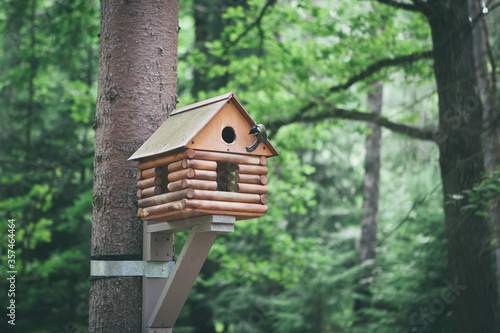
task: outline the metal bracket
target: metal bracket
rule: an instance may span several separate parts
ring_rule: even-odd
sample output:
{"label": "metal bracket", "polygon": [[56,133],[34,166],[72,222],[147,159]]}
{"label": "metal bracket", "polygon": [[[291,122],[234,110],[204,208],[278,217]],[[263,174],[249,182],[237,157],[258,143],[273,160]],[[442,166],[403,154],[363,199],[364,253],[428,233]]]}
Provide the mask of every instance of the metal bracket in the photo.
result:
{"label": "metal bracket", "polygon": [[175,262],[171,261],[114,261],[92,260],[90,269],[92,277],[112,277],[135,276],[143,276],[149,278],[168,278],[174,268]]}

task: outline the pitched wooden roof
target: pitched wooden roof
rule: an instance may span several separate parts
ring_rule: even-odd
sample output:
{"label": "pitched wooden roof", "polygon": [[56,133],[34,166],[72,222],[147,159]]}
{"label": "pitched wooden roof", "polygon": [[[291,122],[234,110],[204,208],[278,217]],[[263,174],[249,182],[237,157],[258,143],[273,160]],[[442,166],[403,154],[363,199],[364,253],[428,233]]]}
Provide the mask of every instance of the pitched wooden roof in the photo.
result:
{"label": "pitched wooden roof", "polygon": [[[174,110],[166,121],[158,129],[128,160],[139,160],[144,158],[169,152],[178,149],[187,147],[190,142],[213,118],[227,103],[232,102],[248,123],[252,126],[256,123],[239,102],[236,95],[233,92],[202,101]],[[269,141],[266,145],[273,156],[278,155],[278,153]]]}

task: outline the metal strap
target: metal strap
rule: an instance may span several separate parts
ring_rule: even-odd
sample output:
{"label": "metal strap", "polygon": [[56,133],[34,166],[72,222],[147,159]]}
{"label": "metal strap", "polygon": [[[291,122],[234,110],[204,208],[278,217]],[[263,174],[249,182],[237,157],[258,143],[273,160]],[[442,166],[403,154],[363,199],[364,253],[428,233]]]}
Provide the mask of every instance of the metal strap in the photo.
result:
{"label": "metal strap", "polygon": [[142,276],[150,278],[168,278],[174,267],[175,263],[174,261],[117,261],[95,260],[91,260],[91,278],[106,277]]}

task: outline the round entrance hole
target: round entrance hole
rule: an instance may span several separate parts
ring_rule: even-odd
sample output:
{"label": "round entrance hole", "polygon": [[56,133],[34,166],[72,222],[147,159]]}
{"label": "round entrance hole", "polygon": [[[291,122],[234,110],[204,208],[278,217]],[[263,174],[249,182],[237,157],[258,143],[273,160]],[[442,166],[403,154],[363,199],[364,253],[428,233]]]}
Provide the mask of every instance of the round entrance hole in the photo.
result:
{"label": "round entrance hole", "polygon": [[222,137],[223,141],[229,144],[234,142],[234,141],[236,137],[235,132],[233,128],[229,126],[226,126],[222,131]]}

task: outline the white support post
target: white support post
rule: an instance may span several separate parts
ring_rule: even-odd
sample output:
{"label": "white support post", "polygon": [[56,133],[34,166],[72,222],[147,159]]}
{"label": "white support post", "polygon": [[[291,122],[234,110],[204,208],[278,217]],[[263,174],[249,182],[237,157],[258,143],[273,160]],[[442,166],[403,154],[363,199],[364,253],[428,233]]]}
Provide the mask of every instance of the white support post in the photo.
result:
{"label": "white support post", "polygon": [[[184,231],[191,226],[190,233],[168,279],[143,278],[143,313],[144,333],[169,333],[168,329],[172,329],[179,315],[214,242],[219,233],[234,232],[235,216],[209,215],[183,221],[184,228],[179,223],[167,222],[151,224],[145,223],[144,235],[144,257],[157,261],[162,259],[152,255],[155,248],[159,249],[164,253],[173,249],[173,232]],[[173,260],[164,256],[163,258]],[[168,240],[172,240],[171,245]]]}

